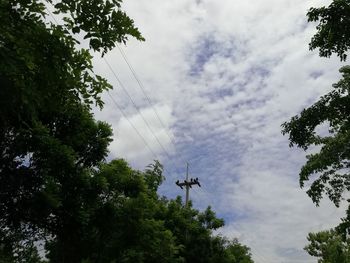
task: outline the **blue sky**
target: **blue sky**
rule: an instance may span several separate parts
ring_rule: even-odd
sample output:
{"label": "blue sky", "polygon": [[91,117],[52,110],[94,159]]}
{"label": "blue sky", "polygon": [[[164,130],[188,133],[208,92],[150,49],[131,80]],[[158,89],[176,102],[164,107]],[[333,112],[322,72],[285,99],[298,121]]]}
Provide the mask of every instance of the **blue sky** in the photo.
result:
{"label": "blue sky", "polygon": [[[332,83],[338,81],[340,64],[336,58],[328,59],[320,58],[317,53],[308,51],[308,43],[314,31],[315,24],[307,24],[305,15],[309,7],[328,3],[330,1],[277,0],[216,1],[212,0],[192,1],[147,0],[131,1],[125,0],[124,9],[134,20],[146,39],[142,44],[131,39],[127,46],[121,47],[137,74],[151,102],[145,97],[117,48],[109,53],[106,58],[136,104],[136,109],[104,61],[97,56],[94,61],[96,72],[106,77],[115,87],[111,94],[127,117],[123,116],[108,96],[104,97],[106,103],[102,112],[96,112],[96,118],[108,121],[114,129],[114,141],[110,147],[110,158],[124,157],[135,167],[142,169],[157,157],[165,166],[166,181],[159,191],[169,197],[185,194],[173,182],[184,177],[186,160],[190,162],[190,175],[199,178],[203,187],[191,190],[191,198],[195,207],[202,210],[210,204],[218,215],[226,219],[226,226],[218,232],[229,237],[237,237],[251,248],[256,263],[275,262],[317,262],[303,251],[306,241],[307,233],[329,228],[337,224],[344,213],[343,209],[336,209],[325,199],[317,209],[298,184],[298,172],[305,159],[305,152],[289,148],[287,138],[281,135],[281,124],[310,104],[330,89]],[[130,121],[147,142],[148,147],[129,124]]]}

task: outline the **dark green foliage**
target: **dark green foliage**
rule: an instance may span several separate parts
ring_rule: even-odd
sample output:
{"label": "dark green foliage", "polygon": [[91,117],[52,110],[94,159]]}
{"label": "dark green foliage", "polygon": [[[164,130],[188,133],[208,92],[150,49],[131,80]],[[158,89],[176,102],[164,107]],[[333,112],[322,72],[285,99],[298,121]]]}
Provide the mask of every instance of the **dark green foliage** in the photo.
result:
{"label": "dark green foliage", "polygon": [[226,246],[225,253],[227,256],[227,263],[231,262],[234,263],[253,263],[253,262],[251,258],[250,249],[246,246],[243,245],[239,243],[237,239],[233,239],[235,240],[228,242]]}
{"label": "dark green foliage", "polygon": [[[70,200],[65,200],[56,216],[58,222],[53,236],[41,241],[46,243],[46,256],[50,262],[123,262],[158,263],[169,262],[173,263],[188,262],[219,263],[249,263],[253,262],[248,248],[240,244],[235,240],[231,242],[218,236],[213,236],[212,231],[224,225],[223,221],[217,218],[214,213],[209,207],[202,213],[190,207],[184,207],[180,197],[173,201],[157,196],[156,189],[160,184],[149,184],[149,177],[161,178],[162,167],[157,162],[144,172],[132,170],[124,160],[115,160],[107,164],[103,162],[87,176],[81,176],[80,184],[74,183],[74,191],[67,186],[72,193],[66,193]],[[24,262],[38,262],[36,251],[32,245],[28,246],[18,244],[15,248],[4,250],[10,257],[17,248],[26,250]],[[23,262],[16,257],[16,261],[9,258],[9,262]],[[15,243],[8,242],[7,244],[16,245]],[[29,257],[33,261],[28,261]]]}
{"label": "dark green foliage", "polygon": [[90,48],[96,51],[101,51],[105,53],[114,47],[116,42],[125,43],[128,39],[128,35],[132,36],[139,40],[144,40],[137,28],[133,25],[133,20],[128,17],[121,9],[122,0],[84,0],[80,1],[62,0],[62,1],[54,5],[57,11],[55,13],[64,14],[65,27],[73,33],[79,33],[82,31],[84,35],[84,39],[89,39]]}
{"label": "dark green foliage", "polygon": [[[211,237],[211,231],[223,226],[223,221],[216,218],[214,214],[209,207],[204,213],[198,213],[200,212],[189,207],[188,209],[184,209],[181,202],[181,199],[171,201],[167,204],[168,208],[165,215],[166,220],[165,223],[167,227],[172,231],[179,241],[186,249],[183,250],[181,254],[186,260],[186,262],[212,262],[210,259],[212,255],[215,255],[213,245],[215,245],[215,241]],[[212,216],[206,219],[205,218],[209,212]],[[216,225],[213,228],[212,225]]]}
{"label": "dark green foliage", "polygon": [[343,218],[342,219],[340,224],[335,228],[338,234],[342,236],[343,240],[346,240],[350,235],[350,206],[349,206],[346,212],[346,216]]}
{"label": "dark green foliage", "polygon": [[[305,150],[312,146],[317,146],[321,148],[317,153],[308,155],[306,164],[302,168],[300,174],[300,185],[304,187],[304,183],[310,179],[312,175],[317,176],[307,193],[317,205],[325,192],[337,207],[342,199],[343,192],[350,189],[349,159],[350,155],[349,147],[350,131],[350,93],[350,66],[341,67],[342,78],[339,82],[333,85],[333,90],[324,96],[314,104],[301,112],[301,114],[293,117],[290,121],[283,124],[282,134],[289,134],[290,146],[297,146]],[[347,0],[335,0],[327,7],[315,8],[311,8],[308,13],[309,21],[320,21],[317,27],[317,32],[313,37],[310,44],[310,49],[320,48],[320,56],[330,57],[335,51],[342,61],[346,59],[346,53],[350,46],[350,2]],[[328,132],[318,133],[315,131],[322,125],[328,127]]]}
{"label": "dark green foliage", "polygon": [[[306,150],[313,146],[317,147],[318,151],[307,156],[307,162],[302,168],[300,174],[300,184],[303,188],[306,181],[312,180],[311,186],[307,192],[317,206],[325,193],[335,205],[339,206],[344,196],[350,189],[350,99],[350,66],[345,66],[340,69],[343,78],[337,83],[333,85],[333,90],[320,98],[317,102],[302,111],[298,116],[294,116],[290,121],[283,124],[282,134],[289,134],[290,146],[296,146]],[[346,0],[335,0],[327,7],[311,8],[308,13],[309,22],[318,21],[317,30],[310,43],[310,49],[319,48],[319,56],[330,57],[334,52],[338,55],[341,61],[345,61],[347,57],[346,53],[350,47],[350,2]],[[348,207],[347,215],[337,227],[333,230],[309,234],[308,239],[310,243],[305,249],[310,255],[319,258],[318,263],[350,263],[350,244],[348,239],[350,232],[350,206]]]}
{"label": "dark green foliage", "polygon": [[350,263],[350,240],[345,240],[345,242],[337,232],[333,230],[324,231],[314,234],[310,233],[308,237],[309,245],[306,246],[305,249],[309,254],[315,257],[319,258],[318,263]]}
{"label": "dark green foliage", "polygon": [[164,227],[163,220],[156,218],[159,204],[157,195],[147,187],[146,178],[151,172],[142,173],[133,170],[122,160],[115,160],[108,164],[101,164],[98,169],[91,174],[86,184],[76,189],[72,198],[79,199],[79,207],[73,207],[69,212],[70,217],[62,227],[55,239],[47,244],[48,256],[51,262],[170,262],[178,262],[175,258],[178,248],[172,233]]}
{"label": "dark green foliage", "polygon": [[317,32],[313,37],[310,44],[310,49],[319,48],[319,52],[320,56],[325,57],[330,57],[334,52],[339,56],[341,60],[345,61],[347,57],[346,53],[350,46],[350,4],[349,0],[335,0],[327,7],[315,8],[311,8],[308,13],[308,22],[319,22],[316,28]]}
{"label": "dark green foliage", "polygon": [[[349,161],[350,155],[350,77],[350,66],[345,66],[340,71],[344,77],[339,82],[333,85],[334,90],[325,95],[317,102],[308,108],[303,110],[299,116],[293,117],[290,121],[283,124],[283,134],[289,134],[290,146],[296,145],[306,150],[312,145],[321,146],[319,152],[307,156],[307,162],[302,168],[300,174],[300,185],[304,186],[305,181],[308,181],[312,175],[319,175],[313,182],[308,192],[313,201],[318,204],[324,192],[338,206],[344,190],[350,190],[350,176],[349,171],[350,165]],[[328,130],[327,134],[323,136],[314,130],[322,124],[328,124]]]}
{"label": "dark green foliage", "polygon": [[[105,157],[112,132],[108,124],[95,121],[90,111],[90,104],[103,106],[99,94],[110,87],[106,80],[92,73],[91,55],[88,50],[76,48],[77,42],[69,31],[69,20],[65,19],[66,23],[59,26],[45,22],[45,7],[43,2],[22,0],[14,1],[5,0],[0,2],[0,153],[0,246],[5,254],[9,250],[16,251],[17,247],[22,247],[19,251],[26,251],[34,246],[34,242],[50,236],[60,235],[67,223],[74,225],[69,219],[80,214],[80,197],[75,195],[74,191],[88,184],[92,169],[98,165]],[[114,20],[114,26],[105,31],[105,36],[95,36],[99,41],[99,46],[95,50],[112,48],[111,40],[125,40],[128,34],[142,38],[135,27],[132,31],[132,20],[128,19],[124,13]],[[101,1],[81,1],[82,4],[90,6],[90,12],[85,14],[91,16],[100,8],[109,3]],[[107,16],[94,21],[79,16],[82,23],[86,21],[92,27],[96,27],[98,23],[109,21]],[[64,13],[69,17],[75,17],[76,10],[72,8]],[[21,253],[16,252],[14,260],[20,261]],[[108,10],[120,10],[119,5],[114,8],[109,4]],[[125,27],[125,21],[129,21],[129,27]],[[25,261],[30,262],[27,255]]]}
{"label": "dark green foliage", "polygon": [[[65,263],[120,262],[124,263],[237,262],[245,263],[245,258],[250,258],[249,250],[236,241],[230,242],[212,235],[212,231],[222,226],[224,222],[217,218],[210,208],[202,213],[189,207],[184,208],[180,199],[168,200],[158,197],[157,190],[163,179],[161,163],[156,162],[142,172],[131,169],[124,160],[116,160],[106,163],[107,147],[111,140],[112,131],[109,125],[95,120],[91,112],[92,104],[102,107],[101,92],[112,88],[104,78],[94,75],[89,50],[78,48],[74,35],[80,33],[89,41],[90,49],[104,54],[118,43],[125,43],[128,37],[132,36],[139,40],[144,40],[133,22],[121,9],[121,0],[48,1],[42,2],[34,0],[5,0],[0,2],[0,187],[0,263],[43,263],[42,254],[50,262]],[[46,22],[47,11],[46,4],[63,18],[60,25]],[[38,246],[45,248],[39,253]]]}

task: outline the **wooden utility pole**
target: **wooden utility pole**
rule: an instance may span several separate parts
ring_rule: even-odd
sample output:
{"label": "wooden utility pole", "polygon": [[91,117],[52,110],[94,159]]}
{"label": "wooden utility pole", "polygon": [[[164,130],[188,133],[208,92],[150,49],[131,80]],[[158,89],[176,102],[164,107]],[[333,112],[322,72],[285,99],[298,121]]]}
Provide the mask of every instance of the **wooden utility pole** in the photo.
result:
{"label": "wooden utility pole", "polygon": [[193,185],[199,185],[197,186],[201,187],[200,182],[199,184],[198,178],[193,179],[192,177],[189,181],[188,174],[188,170],[189,166],[187,162],[186,175],[186,180],[182,181],[184,182],[179,182],[179,180],[176,181],[176,185],[183,189],[184,185],[186,188],[186,197],[185,204],[186,208],[188,206],[189,196],[189,189],[192,188]]}

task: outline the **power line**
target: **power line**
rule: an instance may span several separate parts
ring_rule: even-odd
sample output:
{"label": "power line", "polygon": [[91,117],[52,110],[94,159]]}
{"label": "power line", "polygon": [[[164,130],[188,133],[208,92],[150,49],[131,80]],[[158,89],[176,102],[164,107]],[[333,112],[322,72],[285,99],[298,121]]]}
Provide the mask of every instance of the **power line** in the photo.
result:
{"label": "power line", "polygon": [[167,129],[161,119],[157,111],[154,107],[149,97],[146,92],[143,84],[137,75],[134,69],[128,59],[125,53],[119,45],[117,42],[117,45],[116,45],[124,60],[128,66],[138,84],[138,85],[146,98],[149,104],[152,108],[155,115],[164,129],[167,135],[175,147],[175,143],[173,139],[169,134],[167,131]]}
{"label": "power line", "polygon": [[119,105],[111,95],[108,90],[107,92],[112,101],[117,107],[124,117],[128,122],[133,129],[134,129],[137,134],[143,141],[145,145],[153,156],[157,158],[157,156],[153,150],[151,148],[145,139],[140,133],[135,126],[130,120],[122,109]]}
{"label": "power line", "polygon": [[[161,120],[157,112],[153,106],[150,99],[146,93],[143,87],[142,83],[137,76],[136,73],[131,65],[128,61],[125,54],[121,49],[117,43],[117,46],[124,59],[140,87],[148,102],[151,106],[157,118],[164,129],[167,135],[175,147],[175,142],[169,134],[164,124]],[[117,80],[122,89],[123,89],[138,112],[156,140],[168,157],[170,161],[171,160],[170,156],[155,134],[139,109],[134,101],[131,96],[125,88],[113,69],[106,59],[105,57],[104,59],[105,62],[110,69]],[[130,120],[122,109],[116,101],[107,90],[108,95],[112,101],[117,107],[124,117],[135,131],[137,135],[141,138],[145,145],[153,156],[157,159],[157,155],[155,153],[149,145],[146,140],[141,134],[135,126]],[[46,8],[49,14],[58,26],[58,22],[51,12]],[[170,174],[168,170],[164,167],[165,171]],[[188,176],[188,169],[187,174]]]}
{"label": "power line", "polygon": [[159,140],[150,126],[148,122],[143,115],[127,90],[124,86],[120,79],[118,77],[113,69],[105,57],[103,59],[107,65],[118,82],[120,86],[124,91],[127,95],[130,100],[137,111],[138,112],[145,123],[147,127],[154,137],[159,145],[160,145],[162,149],[166,154],[170,161],[171,159],[171,158],[168,152],[164,147],[163,145]]}
{"label": "power line", "polygon": [[[136,73],[130,63],[129,63],[125,54],[119,46],[120,45],[116,44],[119,50],[137,82],[139,86],[152,108],[160,123],[163,127],[172,143],[175,145],[175,143],[172,138],[168,133],[166,128],[164,124],[161,120],[157,112],[153,106],[150,99],[146,93],[143,87],[142,83],[137,76]],[[171,159],[168,153],[158,139],[150,127],[148,123],[134,101],[131,96],[125,88],[123,84],[120,80],[111,66],[105,58],[103,59],[111,71],[121,87],[125,92],[136,109],[140,115],[158,143],[167,155],[170,161]],[[149,145],[144,137],[140,133],[133,123],[130,120],[122,109],[108,91],[108,94],[112,101],[117,107],[124,117],[142,140],[152,155],[156,158],[158,157]],[[55,21],[57,24],[57,21],[48,9],[50,15]],[[164,167],[165,171],[170,174],[168,170]]]}
{"label": "power line", "polygon": [[[151,100],[147,94],[143,85],[141,81],[138,77],[135,71],[130,63],[127,58],[126,55],[117,43],[117,48],[118,48],[122,56],[132,73],[139,86],[148,102],[152,108],[153,111],[159,122],[164,129],[166,134],[175,147],[175,143],[173,139],[169,134],[166,128],[157,111],[152,104]],[[169,154],[166,150],[152,130],[150,126],[139,109],[136,104],[119,79],[110,65],[104,57],[106,63],[113,73],[121,87],[125,91],[129,98],[132,103],[142,118],[156,140],[168,157],[170,161],[171,159]],[[157,155],[152,149],[149,145],[146,140],[141,134],[135,126],[130,120],[122,109],[108,91],[109,96],[113,102],[117,107],[124,117],[142,140],[152,155],[157,159]],[[255,248],[251,245],[250,245],[255,251],[255,256],[253,253],[251,254],[261,260],[261,262],[265,262],[266,258]],[[46,8],[51,18],[55,21],[58,26],[58,22],[48,8]],[[168,170],[164,167],[165,171],[170,174]],[[242,232],[236,228],[237,232]],[[41,252],[44,248],[40,249]]]}
{"label": "power line", "polygon": [[[117,107],[124,117],[128,122],[133,129],[134,129],[137,134],[143,141],[145,145],[153,156],[157,159],[157,155],[155,153],[151,148],[145,139],[140,133],[135,126],[129,119],[125,113],[109,92],[108,90],[107,92],[112,101]],[[47,7],[46,8],[46,9],[51,17],[55,22],[58,26],[58,22],[56,19]],[[105,60],[107,64],[110,68],[113,73],[117,79],[119,83],[122,87],[122,84],[119,79],[115,74],[113,70],[110,66],[108,62]]]}
{"label": "power line", "polygon": [[[115,73],[113,69],[105,58],[104,59],[104,60],[107,65],[110,69],[120,85],[129,97],[134,106],[139,113],[146,124],[148,128],[151,132],[161,147],[165,152],[170,160],[172,160],[171,159],[168,153],[153,132],[148,123],[145,119],[141,112],[140,112],[138,108],[120,80]],[[158,157],[149,145],[146,140],[137,129],[135,126],[129,119],[125,113],[109,92],[108,90],[107,92],[112,101],[117,107],[124,117],[142,140],[150,152],[155,158],[156,159],[158,159]],[[58,25],[58,21],[56,19],[47,7],[46,8],[46,9],[53,20],[55,21],[56,25]],[[169,174],[171,173],[164,167],[163,166],[164,171],[165,171]]]}
{"label": "power line", "polygon": [[45,8],[48,12],[50,17],[54,20],[57,26],[59,25],[58,21],[56,19],[53,15],[51,11],[49,10],[47,6],[45,6]]}
{"label": "power line", "polygon": [[[113,103],[117,106],[118,110],[122,113],[123,117],[127,120],[130,125],[135,131],[140,138],[141,138],[145,145],[148,149],[155,159],[158,159],[158,157],[157,155],[152,149],[149,145],[146,140],[141,134],[136,127],[130,120],[120,106],[116,101],[111,95],[108,90],[107,92]],[[163,166],[164,171],[168,173],[170,176],[170,172]]]}
{"label": "power line", "polygon": [[[168,152],[164,147],[157,137],[147,121],[137,106],[135,102],[115,72],[110,64],[106,58],[104,58],[104,61],[108,67],[111,71],[114,76],[121,87],[127,95],[135,108],[140,115],[143,120],[151,133],[156,140],[159,145],[160,145],[162,149],[166,154],[170,162],[174,163],[175,164],[173,159],[171,157]],[[170,172],[164,167],[163,168],[170,176]],[[171,164],[173,171],[177,172],[176,171],[176,169]],[[125,114],[123,115],[126,119],[127,118]],[[147,143],[145,139],[142,140]],[[153,151],[153,155],[155,155],[154,153]],[[136,133],[140,134],[139,132]],[[156,156],[155,156],[156,158],[158,157]]]}

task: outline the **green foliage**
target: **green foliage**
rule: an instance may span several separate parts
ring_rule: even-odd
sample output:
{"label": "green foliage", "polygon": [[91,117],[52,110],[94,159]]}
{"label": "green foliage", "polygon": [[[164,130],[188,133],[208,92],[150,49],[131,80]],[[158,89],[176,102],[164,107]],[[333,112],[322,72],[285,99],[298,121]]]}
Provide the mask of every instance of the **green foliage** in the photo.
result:
{"label": "green foliage", "polygon": [[252,262],[248,248],[239,244],[237,240],[231,242],[218,236],[213,236],[213,230],[223,226],[223,221],[217,218],[212,210],[208,208],[202,213],[190,207],[184,207],[181,199],[171,200],[159,197],[155,190],[159,185],[149,184],[149,175],[158,173],[162,171],[160,164],[156,162],[144,172],[136,171],[130,168],[124,160],[115,160],[107,164],[101,164],[88,178],[86,184],[76,188],[71,198],[79,200],[80,206],[64,207],[66,213],[71,216],[65,218],[62,227],[53,240],[46,243],[47,257],[50,262],[133,262],[147,263],[156,262],[162,263],[167,262],[175,263],[188,262],[219,263],[248,263]]}
{"label": "green foliage", "polygon": [[308,237],[309,244],[304,248],[308,253],[313,256],[319,258],[318,263],[350,263],[350,240],[343,241],[341,237],[337,232],[333,230],[328,231],[324,231],[314,234],[310,233]]}
{"label": "green foliage", "polygon": [[[156,194],[148,188],[146,181],[149,170],[144,173],[132,170],[124,160],[115,160],[110,163],[101,165],[89,177],[87,184],[75,189],[74,198],[79,200],[80,207],[73,207],[68,211],[73,217],[68,218],[56,238],[47,244],[49,262],[83,262],[175,262],[179,262],[176,258],[179,248],[172,233],[165,228],[163,220],[157,217],[161,205]],[[154,167],[155,172],[159,168],[156,163]]]}
{"label": "green foliage", "polygon": [[310,49],[319,48],[319,52],[320,56],[325,57],[330,57],[334,52],[339,56],[341,60],[345,61],[347,57],[346,53],[350,46],[350,2],[347,0],[335,0],[327,7],[315,8],[311,8],[308,13],[308,22],[315,22],[320,21],[316,28],[317,32],[313,37],[310,43]]}
{"label": "green foliage", "polygon": [[[93,169],[105,158],[112,133],[108,124],[94,120],[90,110],[92,103],[102,107],[101,92],[111,88],[105,79],[94,74],[92,70],[91,56],[88,50],[76,48],[77,41],[71,33],[68,19],[61,26],[45,22],[47,9],[42,1],[22,0],[13,1],[5,0],[0,2],[0,153],[0,247],[14,252],[19,246],[22,252],[30,249],[36,241],[51,236],[61,235],[63,230],[67,231],[73,229],[74,224],[66,228],[67,222],[73,217],[84,218],[84,212],[80,202],[81,196],[75,194],[75,190],[87,185]],[[64,1],[72,5],[69,11],[56,7],[56,13],[79,20],[80,26],[87,34],[91,28],[95,30],[101,24],[113,21],[111,26],[104,31],[104,35],[94,36],[100,43],[94,50],[107,50],[113,47],[112,41],[125,41],[128,34],[141,39],[139,32],[132,25],[132,21],[120,10],[120,2],[113,4],[102,1]],[[112,13],[95,19],[90,19],[100,8]],[[83,5],[86,16],[77,14]],[[114,12],[120,13],[117,17],[109,18]],[[20,254],[16,252],[15,260],[19,261]]]}
{"label": "green foliage", "polygon": [[[307,162],[302,168],[300,174],[300,185],[303,186],[314,175],[318,176],[312,183],[310,188],[307,193],[318,206],[321,198],[325,193],[338,207],[344,192],[350,190],[350,176],[349,171],[350,165],[349,161],[350,153],[349,149],[350,129],[349,115],[350,113],[350,66],[341,67],[342,78],[339,82],[332,85],[334,89],[311,106],[305,109],[297,116],[292,117],[290,121],[283,124],[282,134],[289,134],[290,146],[297,146],[305,150],[312,146],[316,146],[320,148],[318,152],[307,156]],[[320,48],[320,56],[324,56],[328,57],[335,53],[339,56],[341,60],[345,60],[347,51],[350,46],[350,3],[346,0],[335,0],[327,7],[315,8],[311,8],[307,14],[309,21],[320,21],[316,28],[317,32],[313,37],[310,44],[310,49]],[[323,128],[328,125],[328,132],[325,134],[316,131],[323,125]]]}
{"label": "green foliage", "polygon": [[[243,258],[251,258],[248,249],[235,241],[230,242],[220,237],[213,236],[212,231],[222,226],[224,222],[209,208],[202,213],[190,207],[184,208],[181,199],[171,200],[158,197],[157,190],[164,179],[161,164],[156,161],[143,172],[134,170],[123,160],[114,160],[108,163],[105,159],[112,134],[111,128],[107,123],[96,121],[91,112],[92,105],[102,107],[101,93],[111,88],[105,79],[93,73],[90,50],[77,48],[78,38],[84,37],[89,43],[90,49],[104,54],[118,43],[125,43],[130,36],[144,40],[131,19],[121,10],[121,0],[44,1],[28,0],[2,0],[0,4],[0,150],[0,262],[13,263],[27,262],[43,263],[42,254],[52,263],[103,262],[145,263],[216,262],[248,262]],[[47,22],[49,8],[60,17],[59,24]],[[39,256],[38,244],[45,245]]]}
{"label": "green foliage", "polygon": [[165,179],[163,175],[162,176],[163,166],[158,162],[160,161],[155,161],[155,163],[148,166],[145,172],[145,178],[148,188],[155,192],[157,191],[158,187]]}
{"label": "green foliage", "polygon": [[[305,150],[315,146],[318,151],[307,156],[307,161],[300,171],[300,184],[302,188],[307,180],[313,180],[307,193],[317,206],[325,193],[335,205],[339,206],[344,196],[344,192],[350,191],[350,118],[350,66],[345,66],[340,69],[343,78],[337,83],[333,85],[333,90],[320,98],[317,102],[305,109],[301,113],[282,125],[282,134],[289,134],[290,147],[295,145]],[[334,52],[338,55],[341,61],[345,61],[347,57],[346,53],[350,47],[350,2],[346,0],[333,0],[329,7],[311,8],[307,14],[309,22],[320,22],[316,27],[317,31],[310,42],[310,49],[319,48],[319,56],[330,57]],[[350,263],[350,242],[348,238],[350,233],[350,205],[346,217],[342,219],[342,223],[332,230],[309,234],[308,239],[310,243],[305,249],[310,255],[319,258],[318,263]]]}
{"label": "green foliage", "polygon": [[144,40],[137,28],[135,28],[133,20],[128,17],[121,9],[122,0],[87,0],[77,1],[64,0],[54,5],[56,9],[55,13],[64,15],[65,28],[75,34],[83,32],[84,36],[84,39],[89,39],[90,48],[96,51],[102,51],[103,54],[114,47],[116,42],[123,43],[125,44],[128,39],[128,35],[132,36],[139,40]]}
{"label": "green foliage", "polygon": [[[339,82],[333,85],[333,90],[324,96],[317,102],[308,108],[303,110],[298,116],[293,117],[290,121],[283,124],[283,134],[289,134],[290,146],[296,145],[306,150],[311,146],[315,145],[320,147],[319,152],[307,156],[307,162],[302,168],[300,174],[300,185],[304,186],[305,181],[309,180],[312,175],[318,175],[318,178],[312,183],[308,193],[314,202],[318,204],[324,192],[338,206],[344,190],[350,190],[350,176],[348,168],[350,167],[349,159],[350,157],[350,122],[349,118],[350,112],[350,66],[345,66],[340,71],[344,77]],[[316,132],[316,128],[325,123],[329,126],[327,134],[323,136]]]}
{"label": "green foliage", "polygon": [[227,261],[225,262],[238,263],[253,263],[251,256],[250,249],[246,246],[243,245],[239,243],[237,239],[233,239],[235,240],[228,242],[227,246],[226,244],[226,249],[225,251],[227,255]]}
{"label": "green foliage", "polygon": [[336,228],[337,233],[342,236],[343,240],[346,240],[350,235],[350,206],[349,206],[346,212],[346,216],[343,218],[342,218],[341,222]]}

